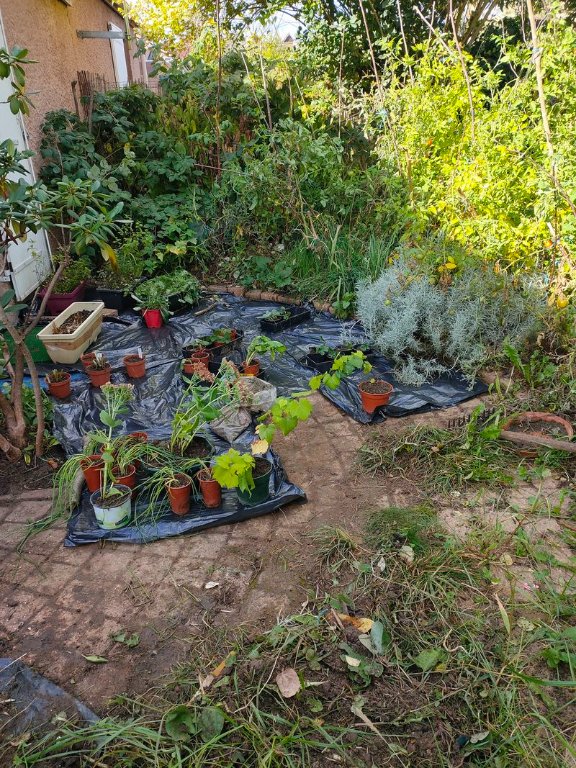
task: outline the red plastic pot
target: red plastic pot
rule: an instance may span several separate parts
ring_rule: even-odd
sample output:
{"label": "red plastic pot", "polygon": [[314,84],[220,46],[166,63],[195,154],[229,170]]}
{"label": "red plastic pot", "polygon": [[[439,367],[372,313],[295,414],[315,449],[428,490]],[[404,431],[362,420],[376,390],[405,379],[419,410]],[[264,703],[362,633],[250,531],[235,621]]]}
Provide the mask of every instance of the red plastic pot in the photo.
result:
{"label": "red plastic pot", "polygon": [[102,479],[102,474],[104,466],[104,462],[99,454],[93,454],[81,460],[80,465],[82,471],[84,475],[85,481],[89,491],[93,493],[100,490]]}
{"label": "red plastic pot", "polygon": [[86,369],[91,365],[95,358],[96,354],[95,352],[89,352],[81,355],[81,361],[84,368]]}
{"label": "red plastic pot", "polygon": [[194,351],[190,357],[194,362],[199,362],[204,364],[204,365],[208,366],[210,359],[210,353],[204,350],[200,351]]}
{"label": "red plastic pot", "polygon": [[222,490],[220,484],[212,478],[206,470],[201,470],[197,475],[204,504],[207,508],[216,508],[221,506],[222,496]]}
{"label": "red plastic pot", "polygon": [[135,355],[129,355],[124,357],[123,361],[126,368],[127,373],[130,378],[141,378],[145,376],[146,366],[146,358]]}
{"label": "red plastic pot", "polygon": [[260,372],[260,362],[254,359],[250,365],[242,364],[242,370],[243,374],[247,376],[257,376]]}
{"label": "red plastic pot", "polygon": [[101,387],[102,385],[110,382],[111,374],[111,367],[109,363],[105,369],[94,369],[90,367],[87,368],[86,371],[90,379],[91,383],[94,387]]}
{"label": "red plastic pot", "polygon": [[146,432],[142,431],[137,431],[129,434],[129,437],[133,438],[134,441],[144,443],[148,442],[148,435]]}
{"label": "red plastic pot", "polygon": [[115,480],[115,485],[123,485],[129,487],[132,491],[136,486],[136,466],[133,464],[128,464],[122,474],[118,467],[113,467],[112,473],[116,479]]}
{"label": "red plastic pot", "polygon": [[49,376],[46,377],[46,381],[48,385],[50,394],[55,397],[62,399],[67,398],[71,393],[71,377],[68,372],[65,379],[61,381],[51,381]]}
{"label": "red plastic pot", "polygon": [[180,487],[173,485],[173,481],[169,481],[165,484],[168,495],[172,512],[177,515],[184,515],[188,513],[190,508],[190,501],[192,485],[192,481],[190,477],[184,474],[177,474],[176,478],[184,484]]}
{"label": "red plastic pot", "polygon": [[147,327],[151,329],[155,329],[159,328],[163,326],[163,319],[161,311],[157,309],[144,309],[142,315],[143,313],[143,318]]}
{"label": "red plastic pot", "polygon": [[[391,395],[393,391],[393,387],[390,383],[383,380],[376,380],[372,381],[367,381],[359,383],[359,388],[362,401],[362,405],[365,411],[370,414],[374,412],[379,407],[388,404]],[[366,391],[365,387],[378,385],[387,391],[381,392],[372,392]]]}

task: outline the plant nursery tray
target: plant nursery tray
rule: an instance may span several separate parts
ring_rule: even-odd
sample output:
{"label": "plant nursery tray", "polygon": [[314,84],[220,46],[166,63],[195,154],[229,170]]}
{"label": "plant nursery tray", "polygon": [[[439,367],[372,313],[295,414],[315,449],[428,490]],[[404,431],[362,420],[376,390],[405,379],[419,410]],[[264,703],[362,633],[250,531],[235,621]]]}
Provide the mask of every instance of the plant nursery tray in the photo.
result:
{"label": "plant nursery tray", "polygon": [[[96,339],[101,331],[104,308],[103,302],[74,302],[38,333],[38,337],[43,343],[52,361],[61,364],[72,364],[78,361],[81,355]],[[76,330],[68,334],[54,332],[74,313],[89,311],[89,315]]]}
{"label": "plant nursery tray", "polygon": [[[336,347],[334,350],[334,355],[324,354],[309,351],[304,357],[300,359],[301,364],[320,373],[324,373],[330,370],[336,356],[346,354],[350,354],[356,350],[350,347]],[[370,348],[362,350],[367,360],[371,362],[375,359],[376,355],[373,349]]]}
{"label": "plant nursery tray", "polygon": [[119,312],[134,308],[136,302],[130,294],[123,290],[101,287],[87,286],[85,297],[87,301],[101,301],[107,309],[113,309]]}
{"label": "plant nursery tray", "polygon": [[282,306],[281,308],[287,311],[291,317],[275,320],[271,320],[261,317],[260,322],[260,328],[264,331],[276,333],[298,325],[303,322],[311,318],[311,311],[305,307],[293,306]]}

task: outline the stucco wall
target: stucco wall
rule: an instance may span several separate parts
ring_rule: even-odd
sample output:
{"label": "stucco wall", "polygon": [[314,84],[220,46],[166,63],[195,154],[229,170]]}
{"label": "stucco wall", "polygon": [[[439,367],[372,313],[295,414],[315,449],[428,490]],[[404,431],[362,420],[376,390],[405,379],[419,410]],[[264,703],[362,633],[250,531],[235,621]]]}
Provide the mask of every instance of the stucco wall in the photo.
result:
{"label": "stucco wall", "polygon": [[[38,62],[27,67],[27,91],[35,107],[25,121],[31,149],[37,150],[40,140],[40,127],[46,112],[61,108],[75,110],[71,81],[77,80],[77,71],[83,70],[103,76],[109,82],[115,81],[110,41],[105,39],[79,39],[76,30],[107,31],[108,21],[123,28],[123,18],[101,0],[70,0],[72,6],[68,6],[60,0],[0,0],[0,6],[8,47],[16,45],[29,49],[29,56]],[[135,80],[142,80],[143,59],[129,58]]]}

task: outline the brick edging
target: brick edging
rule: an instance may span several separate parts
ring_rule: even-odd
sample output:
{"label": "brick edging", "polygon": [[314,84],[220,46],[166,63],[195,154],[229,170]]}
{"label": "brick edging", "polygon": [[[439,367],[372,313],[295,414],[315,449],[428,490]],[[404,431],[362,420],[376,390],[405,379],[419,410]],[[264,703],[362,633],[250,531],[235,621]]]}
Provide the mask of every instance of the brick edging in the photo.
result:
{"label": "brick edging", "polygon": [[[306,302],[284,294],[269,291],[251,290],[235,284],[214,284],[204,286],[204,290],[209,293],[227,293],[250,300],[255,301],[261,300],[301,306]],[[333,315],[334,311],[329,303],[313,301],[312,303],[316,311],[326,312]]]}

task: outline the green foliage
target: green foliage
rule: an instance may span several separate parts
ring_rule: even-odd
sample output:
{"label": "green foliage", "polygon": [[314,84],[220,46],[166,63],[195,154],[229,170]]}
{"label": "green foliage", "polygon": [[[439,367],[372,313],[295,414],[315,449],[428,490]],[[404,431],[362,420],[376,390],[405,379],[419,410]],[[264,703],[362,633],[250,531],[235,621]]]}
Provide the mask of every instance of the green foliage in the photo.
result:
{"label": "green foliage", "polygon": [[133,295],[141,309],[159,309],[167,316],[170,297],[177,297],[179,304],[186,306],[194,306],[198,301],[201,294],[201,288],[199,280],[185,270],[179,270],[172,273],[152,278],[140,284],[134,289]]}
{"label": "green foliage", "polygon": [[212,470],[212,476],[223,488],[238,488],[242,491],[249,492],[253,490],[255,486],[252,473],[255,466],[255,459],[251,454],[245,453],[241,453],[235,449],[230,448],[226,453],[220,454],[215,458]]}
{"label": "green foliage", "polygon": [[[72,291],[81,283],[91,278],[92,270],[89,259],[84,256],[73,261],[66,266],[62,272],[55,286],[55,292],[62,293],[68,293]],[[62,258],[67,259],[66,254],[55,254],[52,261],[57,265]]]}
{"label": "green foliage", "polygon": [[256,429],[260,438],[268,443],[272,441],[278,429],[285,436],[289,434],[302,422],[306,421],[311,415],[313,408],[312,404],[305,393],[297,393],[289,397],[280,397],[276,399],[270,410],[260,417],[260,422]]}
{"label": "green foliage", "polygon": [[315,376],[310,379],[309,385],[312,390],[318,390],[321,386],[325,386],[332,390],[337,389],[343,379],[361,371],[367,373],[371,371],[372,367],[361,350],[357,350],[349,354],[337,355],[335,358],[329,371]]}
{"label": "green foliage", "polygon": [[280,342],[271,339],[263,335],[260,335],[253,338],[248,347],[244,364],[249,365],[256,355],[269,354],[271,359],[274,360],[276,356],[282,355],[286,350],[286,346]]}

